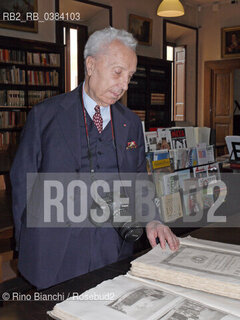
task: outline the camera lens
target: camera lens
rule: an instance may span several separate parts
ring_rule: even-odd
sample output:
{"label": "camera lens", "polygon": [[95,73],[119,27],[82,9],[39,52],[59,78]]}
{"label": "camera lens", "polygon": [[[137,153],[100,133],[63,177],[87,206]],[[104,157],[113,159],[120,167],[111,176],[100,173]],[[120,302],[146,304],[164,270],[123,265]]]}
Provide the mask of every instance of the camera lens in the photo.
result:
{"label": "camera lens", "polygon": [[122,227],[115,228],[120,235],[124,240],[128,242],[132,242],[136,241],[142,236],[143,232],[143,228],[136,223],[126,223],[121,226]]}

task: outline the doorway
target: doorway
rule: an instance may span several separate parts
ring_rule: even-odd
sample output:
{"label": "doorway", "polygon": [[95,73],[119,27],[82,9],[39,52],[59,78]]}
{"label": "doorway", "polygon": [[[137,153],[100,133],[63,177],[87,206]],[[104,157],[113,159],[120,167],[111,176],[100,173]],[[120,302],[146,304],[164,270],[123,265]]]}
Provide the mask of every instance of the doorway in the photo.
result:
{"label": "doorway", "polygon": [[198,121],[197,116],[197,103],[198,89],[197,85],[198,63],[198,30],[197,28],[171,21],[163,20],[163,58],[167,59],[167,49],[169,46],[173,48],[172,75],[173,80],[172,83],[172,100],[174,103],[172,107],[172,112],[173,118],[171,120],[178,121],[177,125],[182,126],[196,126]]}
{"label": "doorway", "polygon": [[79,17],[79,19],[74,19],[67,21],[56,21],[56,42],[62,44],[65,50],[65,91],[73,90],[79,83],[83,81],[85,76],[84,61],[84,56],[83,54],[85,45],[89,35],[95,31],[112,25],[112,7],[108,5],[103,4],[87,0],[55,0],[55,4],[56,12],[63,13],[67,16]]}
{"label": "doorway", "polygon": [[[217,155],[227,153],[225,140],[225,136],[234,134],[234,110],[236,115],[239,115],[239,110],[235,108],[235,100],[239,99],[238,93],[240,89],[234,90],[237,86],[237,84],[239,89],[240,60],[238,59],[234,59],[232,60],[227,60],[211,61],[205,62],[204,79],[204,125],[212,128],[216,130],[216,143]],[[239,122],[238,126],[240,126]]]}

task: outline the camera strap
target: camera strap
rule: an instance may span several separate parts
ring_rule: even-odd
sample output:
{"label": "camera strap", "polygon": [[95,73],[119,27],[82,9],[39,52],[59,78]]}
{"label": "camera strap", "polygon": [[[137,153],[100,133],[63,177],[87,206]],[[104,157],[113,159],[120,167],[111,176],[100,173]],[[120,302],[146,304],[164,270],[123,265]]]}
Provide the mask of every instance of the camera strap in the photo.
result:
{"label": "camera strap", "polygon": [[[86,111],[83,99],[83,85],[82,87],[82,106],[84,121],[86,136],[88,152],[88,156],[90,171],[92,180],[94,181],[94,173],[95,171],[93,167],[92,157],[92,153],[90,147],[90,142],[88,130],[87,119],[86,115]],[[111,128],[113,147],[114,149],[116,154],[117,164],[117,169],[119,173],[119,165],[117,151],[115,139],[114,128],[112,113],[112,107],[110,104],[110,118]]]}

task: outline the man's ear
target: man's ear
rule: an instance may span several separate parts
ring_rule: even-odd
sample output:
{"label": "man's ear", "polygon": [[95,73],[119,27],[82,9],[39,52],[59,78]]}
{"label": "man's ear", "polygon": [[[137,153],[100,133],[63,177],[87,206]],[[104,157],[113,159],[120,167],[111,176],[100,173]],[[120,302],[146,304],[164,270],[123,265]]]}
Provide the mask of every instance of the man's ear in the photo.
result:
{"label": "man's ear", "polygon": [[89,55],[86,59],[86,67],[87,75],[90,76],[92,75],[95,68],[95,62],[96,62],[94,57],[90,56]]}

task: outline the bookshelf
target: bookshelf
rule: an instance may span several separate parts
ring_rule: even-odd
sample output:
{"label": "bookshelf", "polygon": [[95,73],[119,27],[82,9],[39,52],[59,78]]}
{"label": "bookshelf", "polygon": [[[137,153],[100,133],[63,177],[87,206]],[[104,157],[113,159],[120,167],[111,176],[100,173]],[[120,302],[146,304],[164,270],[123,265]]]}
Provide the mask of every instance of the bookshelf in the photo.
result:
{"label": "bookshelf", "polygon": [[27,114],[31,107],[47,98],[58,94],[64,92],[64,47],[53,43],[28,40],[23,40],[16,38],[0,36],[0,164],[5,163],[0,168],[0,174],[8,173],[19,139],[22,128],[27,118]]}
{"label": "bookshelf", "polygon": [[137,70],[130,82],[127,94],[127,106],[139,115],[142,121],[145,116],[145,127],[147,131],[152,127],[169,127],[171,124],[171,62],[165,60],[152,58],[148,57],[138,56],[138,61]]}

